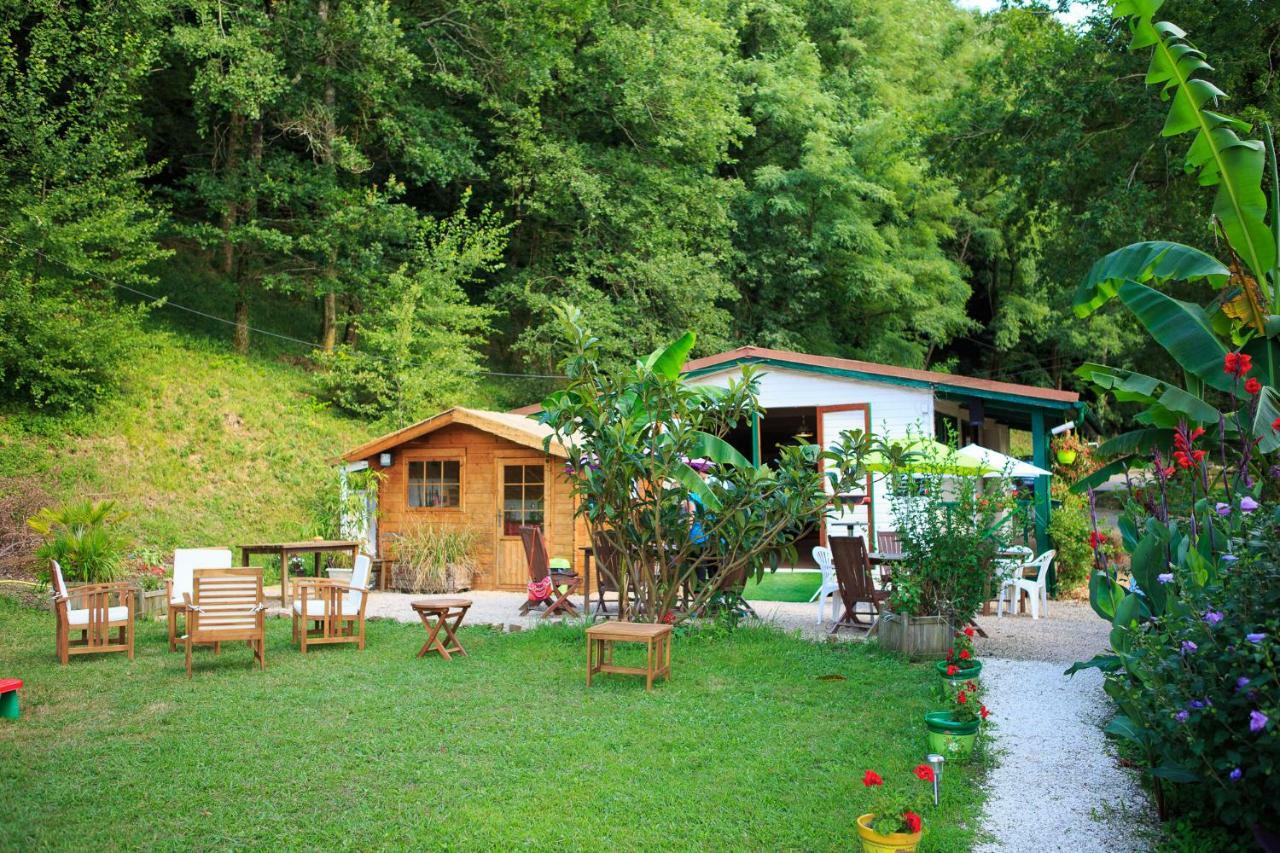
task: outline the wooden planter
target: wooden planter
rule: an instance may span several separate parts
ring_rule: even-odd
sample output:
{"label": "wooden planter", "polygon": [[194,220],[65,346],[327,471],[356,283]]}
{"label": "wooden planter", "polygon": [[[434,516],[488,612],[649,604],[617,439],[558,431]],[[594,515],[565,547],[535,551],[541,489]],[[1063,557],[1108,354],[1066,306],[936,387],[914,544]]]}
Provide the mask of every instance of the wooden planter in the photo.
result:
{"label": "wooden planter", "polygon": [[880,645],[884,648],[902,653],[912,657],[943,657],[951,646],[954,635],[954,628],[946,618],[937,615],[916,617],[892,613],[886,610],[882,612],[876,632]]}
{"label": "wooden planter", "polygon": [[154,590],[148,590],[138,589],[138,606],[135,617],[140,620],[164,618],[167,614],[166,590],[162,588]]}
{"label": "wooden planter", "polygon": [[399,563],[386,563],[383,568],[390,571],[390,586],[394,589],[404,592],[431,594],[450,594],[472,588],[474,569],[469,565],[450,564],[446,567],[444,583],[437,588],[436,584],[421,588],[415,585],[416,579],[411,569]]}

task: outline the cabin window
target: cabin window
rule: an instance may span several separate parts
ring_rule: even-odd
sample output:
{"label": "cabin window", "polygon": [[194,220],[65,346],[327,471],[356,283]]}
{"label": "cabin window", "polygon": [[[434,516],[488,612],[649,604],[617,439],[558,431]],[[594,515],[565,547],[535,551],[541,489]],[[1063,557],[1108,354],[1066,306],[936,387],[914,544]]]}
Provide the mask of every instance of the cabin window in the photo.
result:
{"label": "cabin window", "polygon": [[545,466],[541,464],[531,465],[503,465],[503,535],[508,536],[519,536],[521,526],[543,527],[545,499]]}
{"label": "cabin window", "polygon": [[408,464],[408,505],[412,508],[459,508],[461,505],[460,460],[410,460]]}

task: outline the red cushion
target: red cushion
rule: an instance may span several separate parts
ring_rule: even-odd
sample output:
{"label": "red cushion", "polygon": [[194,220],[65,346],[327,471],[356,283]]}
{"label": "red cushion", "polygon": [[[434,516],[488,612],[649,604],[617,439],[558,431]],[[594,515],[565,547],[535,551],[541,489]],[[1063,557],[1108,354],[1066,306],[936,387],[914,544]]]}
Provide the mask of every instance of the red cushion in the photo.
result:
{"label": "red cushion", "polygon": [[0,693],[4,693],[20,689],[23,685],[22,680],[10,678],[12,679],[0,679]]}

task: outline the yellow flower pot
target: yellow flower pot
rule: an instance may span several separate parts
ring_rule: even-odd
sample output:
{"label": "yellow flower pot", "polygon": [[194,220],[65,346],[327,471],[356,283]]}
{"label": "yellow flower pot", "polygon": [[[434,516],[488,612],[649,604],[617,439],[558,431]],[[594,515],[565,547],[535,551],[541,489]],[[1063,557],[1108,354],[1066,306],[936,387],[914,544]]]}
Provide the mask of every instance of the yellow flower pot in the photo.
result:
{"label": "yellow flower pot", "polygon": [[921,839],[923,831],[916,833],[902,833],[880,834],[871,829],[870,824],[875,816],[871,814],[864,814],[857,819],[857,829],[864,853],[914,853]]}

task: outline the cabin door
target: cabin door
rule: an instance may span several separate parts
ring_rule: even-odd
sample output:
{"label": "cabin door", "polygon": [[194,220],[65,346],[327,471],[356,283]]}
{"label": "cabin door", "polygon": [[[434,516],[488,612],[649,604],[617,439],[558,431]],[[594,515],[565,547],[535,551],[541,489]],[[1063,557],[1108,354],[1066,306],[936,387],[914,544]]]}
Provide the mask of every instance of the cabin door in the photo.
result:
{"label": "cabin door", "polygon": [[496,585],[505,588],[525,588],[529,578],[526,558],[520,533],[520,526],[536,526],[543,530],[544,542],[548,537],[546,518],[549,475],[546,457],[498,458],[496,475],[497,489]]}

